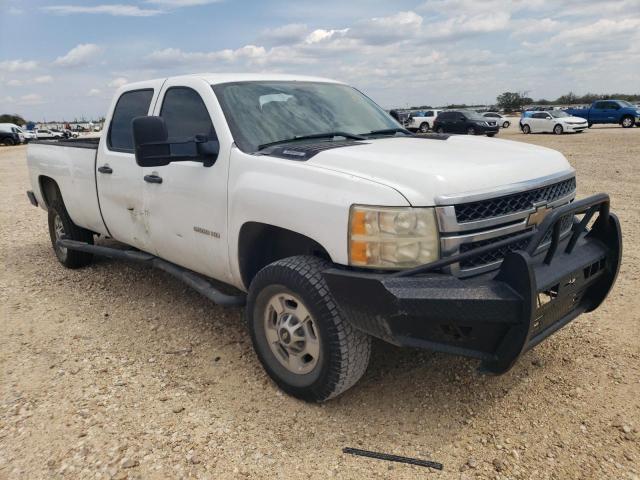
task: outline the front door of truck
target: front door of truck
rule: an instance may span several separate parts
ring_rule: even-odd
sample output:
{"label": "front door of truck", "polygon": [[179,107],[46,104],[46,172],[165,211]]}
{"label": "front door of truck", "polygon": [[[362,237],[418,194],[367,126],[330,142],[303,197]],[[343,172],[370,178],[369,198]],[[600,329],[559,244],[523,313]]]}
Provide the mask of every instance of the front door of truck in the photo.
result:
{"label": "front door of truck", "polygon": [[[143,167],[145,205],[149,215],[148,220],[153,248],[160,257],[197,272],[222,280],[229,278],[226,217],[227,205],[227,177],[231,138],[227,131],[220,132],[226,126],[222,112],[210,86],[203,79],[182,77],[178,80],[168,80],[163,87],[154,114],[164,118],[170,140],[184,139],[199,134],[220,142],[220,152],[214,165],[206,168],[201,161],[182,161],[159,167]],[[188,151],[193,145],[174,147],[174,154],[196,154],[195,149]]]}
{"label": "front door of truck", "polygon": [[149,82],[142,88],[123,92],[117,99],[110,118],[107,119],[108,130],[100,143],[96,165],[96,182],[101,211],[110,235],[117,240],[136,247],[144,251],[152,252],[149,233],[148,216],[143,203],[143,178],[142,168],[137,165],[135,158],[131,122],[133,118],[151,114],[163,80],[153,82]]}

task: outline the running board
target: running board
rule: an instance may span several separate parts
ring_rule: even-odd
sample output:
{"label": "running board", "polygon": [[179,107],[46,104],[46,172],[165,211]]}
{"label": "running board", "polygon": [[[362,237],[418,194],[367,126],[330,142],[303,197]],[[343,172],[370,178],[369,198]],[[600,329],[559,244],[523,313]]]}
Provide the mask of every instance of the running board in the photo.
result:
{"label": "running board", "polygon": [[182,281],[215,303],[222,306],[243,306],[246,302],[246,297],[244,294],[236,295],[225,294],[218,289],[209,281],[197,274],[189,270],[145,252],[133,250],[126,250],[96,245],[92,245],[87,243],[63,238],[56,241],[56,245],[72,250],[84,252],[119,260],[126,260],[143,264],[163,271]]}

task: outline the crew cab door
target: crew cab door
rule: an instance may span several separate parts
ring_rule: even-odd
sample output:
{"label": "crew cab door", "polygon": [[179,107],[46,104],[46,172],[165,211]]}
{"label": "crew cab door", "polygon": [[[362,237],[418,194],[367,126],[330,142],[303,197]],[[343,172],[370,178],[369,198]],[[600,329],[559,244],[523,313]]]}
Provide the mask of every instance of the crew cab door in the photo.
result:
{"label": "crew cab door", "polygon": [[[184,139],[199,134],[207,135],[211,141],[217,138],[220,143],[220,152],[214,165],[206,168],[201,161],[182,161],[159,167],[144,167],[142,173],[145,204],[149,217],[149,225],[153,247],[157,255],[176,264],[223,281],[229,279],[229,269],[227,245],[227,183],[228,165],[231,141],[223,114],[210,86],[203,79],[183,77],[179,79],[168,80],[163,87],[154,114],[164,118],[170,140]],[[173,154],[195,154],[195,151],[185,151],[192,145],[182,145],[180,152],[173,147]]]}
{"label": "crew cab door", "polygon": [[124,91],[116,100],[115,106],[111,110],[111,117],[107,118],[108,130],[100,142],[96,165],[96,182],[101,212],[110,235],[115,239],[148,252],[152,252],[149,233],[148,215],[143,202],[143,169],[137,165],[134,154],[134,148],[131,124],[133,118],[150,114],[162,84],[162,80],[151,82],[145,82],[144,86],[134,90]]}
{"label": "crew cab door", "polygon": [[616,123],[617,110],[615,107],[619,107],[615,102],[605,101],[596,101],[589,112],[589,121],[593,123]]}

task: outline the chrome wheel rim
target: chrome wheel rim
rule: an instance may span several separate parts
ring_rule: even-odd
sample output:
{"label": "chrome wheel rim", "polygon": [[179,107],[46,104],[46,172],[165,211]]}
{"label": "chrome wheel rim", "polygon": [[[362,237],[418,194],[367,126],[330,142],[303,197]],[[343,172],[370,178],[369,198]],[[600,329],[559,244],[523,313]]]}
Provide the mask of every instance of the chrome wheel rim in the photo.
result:
{"label": "chrome wheel rim", "polygon": [[65,258],[67,254],[67,248],[59,246],[56,242],[65,236],[64,226],[62,221],[59,215],[56,215],[54,219],[54,231],[56,243],[55,247],[61,258]]}
{"label": "chrome wheel rim", "polygon": [[632,122],[631,119],[627,118],[623,119],[623,126],[627,127],[631,126]]}
{"label": "chrome wheel rim", "polygon": [[313,319],[307,308],[299,298],[290,293],[277,293],[268,301],[264,318],[265,335],[271,351],[282,366],[292,373],[303,375],[311,372],[317,365],[320,354],[320,339],[319,332]]}

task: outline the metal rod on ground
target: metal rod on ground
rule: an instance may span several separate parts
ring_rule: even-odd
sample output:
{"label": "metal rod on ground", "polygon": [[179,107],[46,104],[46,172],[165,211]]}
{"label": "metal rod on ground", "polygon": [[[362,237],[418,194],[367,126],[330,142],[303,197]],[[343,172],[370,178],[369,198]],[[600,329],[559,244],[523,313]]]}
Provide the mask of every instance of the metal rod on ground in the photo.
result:
{"label": "metal rod on ground", "polygon": [[443,465],[440,463],[427,460],[416,459],[414,458],[395,455],[376,452],[371,451],[345,447],[343,453],[390,461],[432,468],[439,470],[443,470]]}

